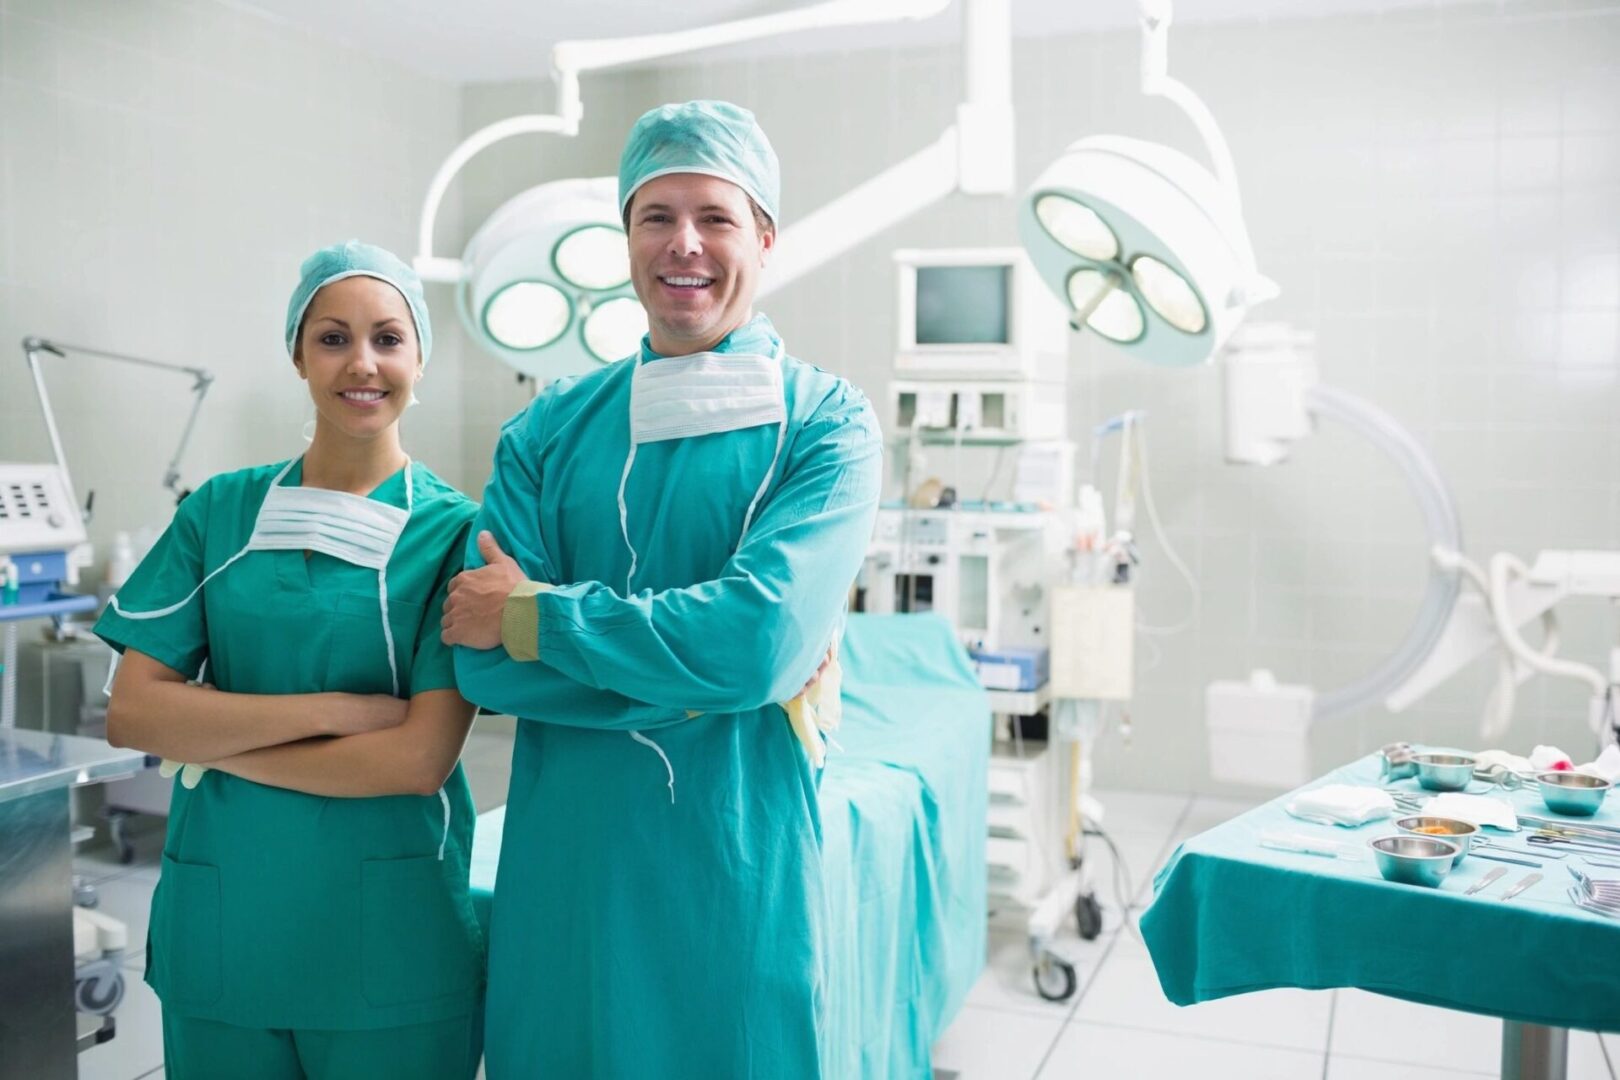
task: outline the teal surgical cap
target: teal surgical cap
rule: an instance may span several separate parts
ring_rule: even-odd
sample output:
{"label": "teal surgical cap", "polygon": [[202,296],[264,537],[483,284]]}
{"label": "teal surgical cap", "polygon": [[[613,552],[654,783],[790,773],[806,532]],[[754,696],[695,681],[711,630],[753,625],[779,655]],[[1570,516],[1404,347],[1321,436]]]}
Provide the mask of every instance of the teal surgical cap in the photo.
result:
{"label": "teal surgical cap", "polygon": [[674,173],[697,173],[725,179],[741,187],[774,223],[779,223],[780,173],[778,158],[751,111],[722,101],[694,101],[681,104],[665,104],[642,115],[629,134],[619,166],[619,208],[622,216],[636,191],[650,180]]}
{"label": "teal surgical cap", "polygon": [[431,350],[432,334],[422,282],[414,270],[396,256],[382,248],[356,240],[323,248],[306,258],[300,269],[300,280],[289,301],[285,330],[287,351],[292,355],[303,318],[316,293],[328,283],[354,276],[369,276],[388,283],[400,292],[409,307],[419,341],[422,361],[426,363]]}

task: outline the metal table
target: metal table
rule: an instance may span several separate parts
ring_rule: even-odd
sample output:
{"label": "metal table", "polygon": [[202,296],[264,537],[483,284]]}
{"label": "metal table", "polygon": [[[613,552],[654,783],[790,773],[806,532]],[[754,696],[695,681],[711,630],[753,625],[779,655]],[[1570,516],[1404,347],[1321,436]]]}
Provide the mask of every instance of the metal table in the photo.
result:
{"label": "metal table", "polygon": [[[1501,1073],[1504,1080],[1561,1080],[1566,1074],[1568,1028],[1620,1031],[1620,972],[1606,959],[1620,956],[1620,921],[1581,910],[1569,902],[1565,860],[1531,858],[1525,834],[1486,833],[1512,850],[1492,851],[1533,864],[1524,867],[1469,857],[1435,890],[1385,882],[1368,857],[1353,861],[1264,848],[1258,842],[1265,831],[1304,833],[1362,849],[1368,839],[1396,832],[1389,818],[1353,829],[1302,822],[1285,814],[1291,792],[1183,843],[1157,878],[1155,900],[1140,924],[1167,998],[1183,1005],[1261,989],[1355,987],[1403,999],[1503,1018]],[[1367,757],[1308,784],[1378,784],[1378,764]],[[1520,815],[1548,815],[1536,794],[1524,790],[1506,796]],[[1535,869],[1544,878],[1509,903],[1497,898],[1510,884]],[[1467,887],[1498,866],[1510,874],[1475,896],[1463,895]],[[1620,825],[1619,796],[1587,822]],[[1469,942],[1497,942],[1495,951],[1458,947]],[[1593,962],[1548,964],[1552,957],[1590,958]],[[1602,877],[1614,873],[1575,863]],[[1417,791],[1412,780],[1394,786]]]}
{"label": "metal table", "polygon": [[74,1000],[74,955],[72,913],[72,857],[69,792],[72,787],[134,773],[145,766],[144,753],[114,749],[101,740],[0,727],[0,1080],[73,1080],[77,1075],[77,1051],[80,1035]]}

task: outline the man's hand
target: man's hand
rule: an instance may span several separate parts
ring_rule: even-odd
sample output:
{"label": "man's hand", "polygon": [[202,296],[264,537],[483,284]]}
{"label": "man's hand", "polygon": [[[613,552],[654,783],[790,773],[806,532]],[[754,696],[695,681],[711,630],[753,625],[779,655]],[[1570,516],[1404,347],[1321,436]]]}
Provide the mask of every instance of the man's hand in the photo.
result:
{"label": "man's hand", "polygon": [[488,530],[479,532],[478,549],[487,564],[481,568],[462,572],[451,581],[441,623],[441,638],[445,644],[467,646],[478,649],[492,649],[502,645],[501,622],[505,601],[514,588],[526,579],[516,562],[501,550],[492,534]]}
{"label": "man's hand", "polygon": [[806,694],[822,679],[830,665],[834,662],[837,656],[837,641],[830,648],[815,672],[796,696],[802,696]]}

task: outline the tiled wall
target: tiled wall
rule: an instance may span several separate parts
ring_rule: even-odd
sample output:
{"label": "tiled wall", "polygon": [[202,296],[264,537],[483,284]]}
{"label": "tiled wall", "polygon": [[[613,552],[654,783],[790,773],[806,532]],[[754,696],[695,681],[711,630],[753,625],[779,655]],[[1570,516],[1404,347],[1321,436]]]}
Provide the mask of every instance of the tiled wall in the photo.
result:
{"label": "tiled wall", "polygon": [[[47,460],[50,452],[17,342],[26,334],[210,368],[217,377],[182,469],[192,486],[214,472],[295,455],[312,406],[281,345],[284,315],[302,257],[323,244],[359,236],[410,256],[422,194],[439,161],[460,136],[459,89],[412,73],[406,57],[380,58],[276,23],[245,7],[201,0],[0,0],[0,460]],[[55,363],[46,371],[77,486],[96,491],[95,539],[105,544],[116,530],[167,523],[173,503],[159,485],[190,402],[185,378],[76,358]],[[405,429],[406,449],[453,482],[463,483],[460,440],[462,417],[459,341],[443,331]],[[447,236],[459,230],[459,201],[451,199],[443,219]]]}
{"label": "tiled wall", "polygon": [[[1172,69],[1206,98],[1231,139],[1261,265],[1285,295],[1256,315],[1315,329],[1325,379],[1371,398],[1414,429],[1434,451],[1461,507],[1469,553],[1620,544],[1620,3],[1571,1],[1438,6],[1405,13],[1175,27]],[[309,406],[280,349],[282,313],[299,258],[319,244],[357,234],[409,253],[421,197],[438,162],[459,137],[505,115],[551,108],[547,81],[453,87],[410,73],[410,57],[377,58],[208,0],[0,0],[0,459],[41,459],[47,452],[15,341],[27,332],[205,365],[220,376],[186,464],[187,478],[295,452]],[[1279,469],[1248,471],[1221,462],[1218,371],[1157,371],[1075,338],[1070,425],[1075,436],[1127,406],[1147,409],[1155,494],[1173,540],[1201,578],[1194,629],[1144,648],[1130,746],[1111,733],[1098,748],[1099,779],[1120,785],[1207,790],[1201,692],[1208,681],[1268,665],[1283,679],[1336,686],[1375,662],[1413,615],[1424,571],[1418,516],[1393,469],[1344,431],[1325,430]],[[790,221],[930,140],[950,119],[961,88],[955,51],[928,48],[696,64],[588,77],[580,138],[516,138],[473,160],[441,212],[440,245],[449,253],[503,200],[546,178],[613,173],[623,132],[644,107],[689,96],[731,96],[758,111],[784,160],[784,212]],[[883,402],[894,340],[893,248],[1015,243],[1013,202],[956,197],[918,214],[764,304],[798,354],[849,376]],[[80,487],[98,489],[98,534],[168,516],[158,481],[186,407],[185,383],[110,367],[58,366],[50,376]],[[1026,183],[1074,137],[1113,130],[1197,150],[1189,125],[1169,107],[1137,96],[1133,33],[1023,39],[1014,47],[1020,183]],[[477,494],[500,422],[523,405],[529,392],[460,333],[447,287],[429,286],[440,341],[406,438],[415,455]],[[1403,717],[1372,712],[1316,734],[1319,768],[1398,736],[1470,745],[1490,674],[1482,666]],[[1582,691],[1536,682],[1524,692],[1509,744],[1584,746]],[[1189,599],[1151,538],[1145,544],[1140,606],[1153,622],[1177,622]],[[1564,619],[1565,652],[1595,661],[1618,634],[1613,611],[1587,603]],[[967,461],[965,486],[982,483],[989,462]]]}
{"label": "tiled wall", "polygon": [[[1620,8],[1612,2],[1440,6],[1398,14],[1176,27],[1171,43],[1173,72],[1204,95],[1231,140],[1261,268],[1281,283],[1284,296],[1256,314],[1315,330],[1324,380],[1372,399],[1413,429],[1433,451],[1459,502],[1470,554],[1620,544]],[[1156,371],[1080,337],[1073,342],[1072,433],[1130,406],[1147,410],[1155,495],[1172,539],[1200,578],[1198,618],[1192,631],[1143,646],[1131,744],[1111,732],[1098,749],[1099,780],[1132,786],[1210,790],[1202,712],[1203,686],[1266,665],[1282,679],[1333,688],[1366,670],[1396,643],[1414,613],[1426,569],[1420,519],[1394,468],[1346,431],[1325,429],[1279,468],[1251,471],[1222,462],[1218,371]],[[628,120],[650,104],[698,96],[732,97],[756,109],[784,161],[784,215],[790,221],[928,141],[949,121],[961,87],[955,50],[883,51],[672,67],[588,86],[589,128],[611,116],[616,130],[586,149],[578,173],[610,173]],[[1012,201],[954,198],[918,215],[764,303],[797,354],[845,374],[883,402],[894,340],[892,248],[1016,243]],[[1159,139],[1198,153],[1191,126],[1169,106],[1137,95],[1135,34],[1113,33],[1018,41],[1014,54],[1020,182],[1025,184],[1072,139],[1105,131]],[[1402,717],[1375,710],[1315,733],[1314,762],[1320,770],[1398,737],[1472,746],[1491,672],[1480,664]],[[1585,751],[1584,691],[1539,680],[1525,689],[1507,745],[1523,751],[1542,740]],[[1144,543],[1140,603],[1148,620],[1173,624],[1187,610],[1188,594],[1151,538]],[[1563,625],[1566,654],[1599,662],[1618,633],[1613,611],[1593,601],[1570,606]],[[494,119],[513,98],[547,93],[538,85],[466,90],[468,118]],[[468,446],[486,441],[474,373],[489,363],[469,359]],[[469,188],[468,222],[483,216]],[[987,465],[968,463],[970,487]]]}

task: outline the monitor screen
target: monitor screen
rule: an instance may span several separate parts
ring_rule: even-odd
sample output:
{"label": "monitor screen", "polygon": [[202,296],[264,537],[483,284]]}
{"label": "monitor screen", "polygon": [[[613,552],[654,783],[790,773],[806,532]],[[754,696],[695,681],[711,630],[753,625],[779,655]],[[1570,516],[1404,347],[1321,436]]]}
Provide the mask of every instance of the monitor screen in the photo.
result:
{"label": "monitor screen", "polygon": [[917,345],[1010,344],[1010,321],[1009,314],[1011,265],[921,266],[916,269],[916,313],[915,340]]}

